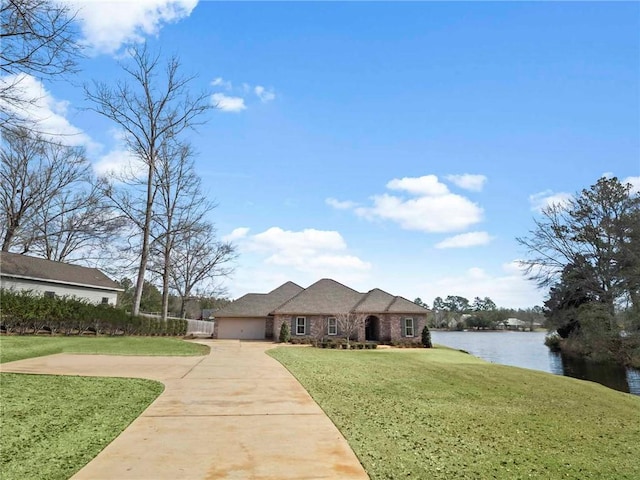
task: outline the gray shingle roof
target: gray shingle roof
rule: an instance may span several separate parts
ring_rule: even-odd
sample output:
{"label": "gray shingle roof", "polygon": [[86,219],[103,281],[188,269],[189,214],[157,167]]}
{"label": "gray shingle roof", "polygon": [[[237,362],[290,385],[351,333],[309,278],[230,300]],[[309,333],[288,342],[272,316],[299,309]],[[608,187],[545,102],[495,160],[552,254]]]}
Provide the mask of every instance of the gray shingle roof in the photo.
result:
{"label": "gray shingle roof", "polygon": [[362,299],[364,295],[331,279],[322,279],[312,285],[298,294],[287,302],[275,309],[273,314],[334,314],[348,312],[352,310]]}
{"label": "gray shingle roof", "polygon": [[357,313],[397,313],[408,314],[412,313],[419,314],[427,314],[428,310],[400,296],[394,296],[380,289],[376,288],[368,292],[361,302],[353,309]]}
{"label": "gray shingle roof", "polygon": [[292,282],[287,282],[267,294],[249,293],[222,308],[214,313],[214,317],[266,317],[277,307],[301,292],[303,288]]}
{"label": "gray shingle roof", "polygon": [[392,304],[388,307],[386,311],[390,313],[400,313],[407,314],[411,313],[420,314],[425,314],[429,312],[429,310],[411,301],[400,296],[396,296]]}
{"label": "gray shingle roof", "polygon": [[46,259],[6,252],[0,252],[0,274],[4,277],[23,278],[56,283],[93,287],[102,289],[122,291],[119,285],[97,269],[48,260]]}
{"label": "gray shingle roof", "polygon": [[377,313],[384,312],[391,304],[395,298],[394,296],[380,289],[377,288],[370,291],[365,295],[360,303],[355,307],[354,311],[357,313]]}
{"label": "gray shingle roof", "polygon": [[264,317],[274,314],[288,315],[292,314],[321,315],[328,315],[351,312],[364,313],[406,313],[427,314],[428,310],[402,297],[392,295],[380,289],[374,289],[365,294],[356,291],[331,279],[322,279],[305,289],[292,282],[288,282],[267,294],[250,293],[243,296],[214,313],[215,317],[221,318],[234,317]]}

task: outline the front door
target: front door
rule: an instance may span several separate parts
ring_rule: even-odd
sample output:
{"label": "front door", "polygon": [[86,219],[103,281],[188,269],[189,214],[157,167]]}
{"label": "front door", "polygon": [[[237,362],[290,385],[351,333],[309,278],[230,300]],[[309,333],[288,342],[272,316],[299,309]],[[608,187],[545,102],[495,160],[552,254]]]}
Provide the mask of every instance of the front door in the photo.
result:
{"label": "front door", "polygon": [[379,319],[374,316],[369,316],[365,321],[365,337],[366,341],[379,341]]}

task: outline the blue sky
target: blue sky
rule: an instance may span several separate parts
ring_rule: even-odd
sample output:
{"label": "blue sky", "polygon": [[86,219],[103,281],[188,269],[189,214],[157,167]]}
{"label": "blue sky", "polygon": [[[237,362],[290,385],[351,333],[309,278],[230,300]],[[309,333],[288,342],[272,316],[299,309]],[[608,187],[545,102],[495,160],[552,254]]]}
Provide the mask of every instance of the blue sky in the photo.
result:
{"label": "blue sky", "polygon": [[152,0],[143,2],[83,2],[78,16],[88,54],[75,81],[42,85],[33,78],[34,88],[46,89],[44,111],[53,128],[76,133],[74,142],[85,144],[97,171],[103,171],[124,157],[114,126],[87,110],[80,85],[93,79],[108,80],[122,76],[117,64],[127,43],[147,41],[151,47],[180,56],[185,72],[198,74],[195,89],[207,89],[219,107],[191,139],[199,154],[195,164],[217,206],[212,215],[220,236],[235,241],[240,253],[235,274],[226,283],[231,296],[270,290],[290,279],[304,286],[328,276],[362,291],[377,287],[412,299],[419,296],[430,304],[437,295],[489,296],[501,307],[527,307],[542,303],[546,293],[524,278],[516,262],[525,255],[514,239],[527,234],[541,204],[562,199],[596,182],[601,175],[614,175],[640,186],[640,3],[589,2],[535,3],[333,2],[213,2]]}

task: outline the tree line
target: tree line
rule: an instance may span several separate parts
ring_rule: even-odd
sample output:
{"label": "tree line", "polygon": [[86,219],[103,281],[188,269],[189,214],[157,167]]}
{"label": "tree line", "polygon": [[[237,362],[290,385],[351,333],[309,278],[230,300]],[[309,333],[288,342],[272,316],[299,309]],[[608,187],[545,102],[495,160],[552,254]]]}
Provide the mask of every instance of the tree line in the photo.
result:
{"label": "tree line", "polygon": [[195,76],[184,75],[178,56],[173,56],[164,61],[159,53],[150,51],[145,44],[131,46],[128,57],[120,63],[122,77],[112,82],[94,81],[83,86],[88,109],[109,120],[118,131],[126,148],[124,168],[97,176],[93,170],[84,147],[70,145],[67,138],[44,131],[28,117],[29,108],[39,99],[25,96],[24,76],[37,75],[39,79],[53,80],[73,75],[77,70],[80,47],[77,41],[73,13],[68,6],[45,0],[22,0],[2,3],[2,50],[0,65],[4,76],[0,90],[1,131],[4,139],[1,151],[0,228],[1,250],[61,261],[98,266],[119,277],[128,271],[135,274],[131,311],[135,316],[140,312],[145,281],[159,286],[162,297],[161,315],[167,318],[170,296],[180,298],[182,315],[186,300],[195,295],[213,295],[221,291],[219,280],[231,273],[236,250],[234,245],[219,239],[214,225],[209,219],[216,205],[210,200],[194,167],[195,152],[188,139],[188,133],[206,122],[206,113],[213,108],[206,91],[194,93],[193,83]]}
{"label": "tree line", "polygon": [[[467,298],[456,295],[450,295],[443,299],[440,295],[434,299],[428,319],[428,326],[432,328],[443,328],[455,330],[469,329],[484,330],[489,330],[506,327],[506,320],[510,318],[516,318],[524,322],[529,330],[545,323],[543,308],[539,306],[516,309],[498,307],[490,297],[475,297],[471,303]],[[413,302],[429,309],[428,304],[418,297]]]}

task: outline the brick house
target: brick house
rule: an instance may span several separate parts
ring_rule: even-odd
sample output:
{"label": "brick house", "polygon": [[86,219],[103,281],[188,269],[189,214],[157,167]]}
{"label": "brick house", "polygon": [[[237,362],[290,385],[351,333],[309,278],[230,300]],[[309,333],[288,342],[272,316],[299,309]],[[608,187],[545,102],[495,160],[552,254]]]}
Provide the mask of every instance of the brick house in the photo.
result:
{"label": "brick house", "polygon": [[247,294],[214,313],[216,324],[214,338],[266,339],[277,339],[282,323],[289,323],[292,338],[317,337],[344,337],[339,318],[348,314],[358,316],[363,322],[351,339],[362,341],[367,340],[385,342],[407,339],[418,339],[425,324],[428,310],[400,296],[394,296],[377,288],[363,294],[331,279],[322,279],[305,289],[289,281],[268,294]]}

